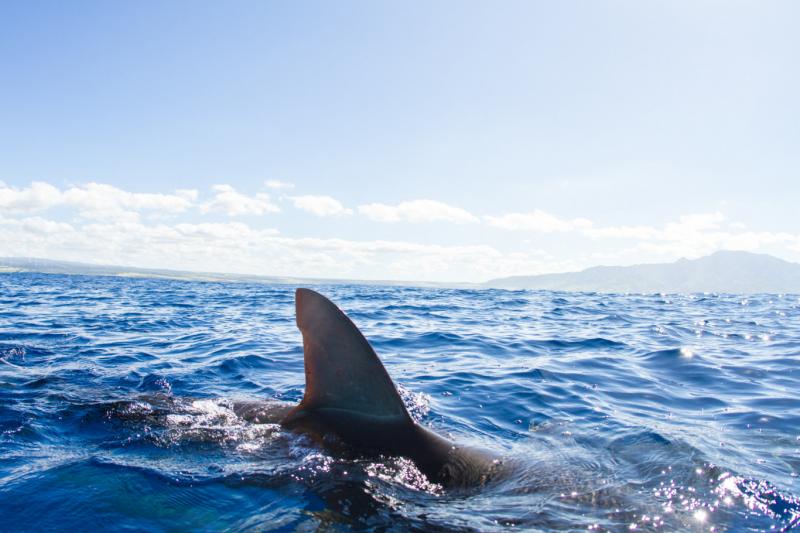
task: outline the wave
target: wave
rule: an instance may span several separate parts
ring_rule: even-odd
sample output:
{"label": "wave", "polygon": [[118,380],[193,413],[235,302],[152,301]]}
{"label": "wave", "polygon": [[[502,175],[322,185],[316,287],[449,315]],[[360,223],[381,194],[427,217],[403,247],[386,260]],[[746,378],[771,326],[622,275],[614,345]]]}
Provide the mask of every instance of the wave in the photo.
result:
{"label": "wave", "polygon": [[293,290],[291,286],[18,274],[0,277],[0,515],[16,517],[0,529],[19,530],[119,527],[138,530],[219,529],[507,530],[649,529],[786,530],[798,527],[800,380],[797,370],[800,323],[798,300],[768,295],[634,295],[342,285],[321,286],[357,322],[385,362],[414,418],[469,445],[491,448],[518,465],[515,476],[479,491],[456,493],[431,487],[403,460],[330,455],[302,438],[274,427],[252,427],[234,415],[230,402],[277,399],[296,403],[303,395],[302,339],[294,323]]}

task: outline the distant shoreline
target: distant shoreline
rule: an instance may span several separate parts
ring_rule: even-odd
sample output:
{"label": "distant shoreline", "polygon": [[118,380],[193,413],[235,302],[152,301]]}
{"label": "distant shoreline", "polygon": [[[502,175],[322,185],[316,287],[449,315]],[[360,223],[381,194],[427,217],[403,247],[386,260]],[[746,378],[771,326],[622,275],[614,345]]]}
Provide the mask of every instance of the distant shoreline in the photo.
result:
{"label": "distant shoreline", "polygon": [[464,289],[546,290],[564,292],[582,292],[650,294],[655,293],[680,294],[692,293],[765,294],[800,294],[800,264],[785,261],[769,255],[735,251],[722,251],[693,260],[681,259],[672,263],[659,263],[628,266],[598,266],[575,272],[496,278],[483,283],[434,282],[399,280],[374,280],[314,278],[198,272],[105,265],[94,265],[75,262],[28,258],[0,258],[0,273],[35,272],[50,274],[88,275],[193,281],[300,285],[349,285],[394,286]]}
{"label": "distant shoreline", "polygon": [[149,279],[164,279],[190,281],[248,283],[300,285],[338,285],[353,284],[383,286],[396,286],[450,288],[482,288],[482,284],[456,283],[446,283],[398,280],[369,280],[326,278],[309,278],[242,274],[198,272],[163,269],[154,269],[109,265],[94,265],[75,262],[30,258],[0,258],[0,273],[14,273],[27,272],[49,274],[78,275],[89,275]]}

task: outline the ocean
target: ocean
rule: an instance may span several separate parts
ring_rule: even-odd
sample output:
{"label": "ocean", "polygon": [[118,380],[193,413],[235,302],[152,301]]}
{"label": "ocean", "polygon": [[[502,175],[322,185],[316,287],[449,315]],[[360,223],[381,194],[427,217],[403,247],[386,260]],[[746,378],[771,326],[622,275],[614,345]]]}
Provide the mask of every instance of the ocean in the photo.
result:
{"label": "ocean", "polygon": [[232,411],[234,400],[301,400],[304,386],[301,336],[294,323],[294,286],[16,273],[0,275],[0,531],[219,531],[523,531],[789,531],[800,526],[800,295],[612,294],[338,285],[313,286],[344,310],[373,344],[415,420],[458,442],[492,451],[511,466],[509,474],[482,487],[450,489],[431,483],[406,458],[338,456],[276,425],[247,423]]}

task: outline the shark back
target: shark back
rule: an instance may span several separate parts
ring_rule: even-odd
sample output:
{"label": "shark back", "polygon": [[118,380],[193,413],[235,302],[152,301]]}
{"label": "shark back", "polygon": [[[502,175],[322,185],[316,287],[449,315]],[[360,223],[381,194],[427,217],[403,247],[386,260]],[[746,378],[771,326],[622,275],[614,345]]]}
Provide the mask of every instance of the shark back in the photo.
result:
{"label": "shark back", "polygon": [[306,434],[326,445],[344,444],[357,450],[404,456],[412,460],[429,479],[450,486],[482,485],[497,470],[497,464],[493,457],[481,451],[457,445],[414,422],[409,415],[390,377],[369,343],[349,318],[327,298],[309,289],[296,290],[296,310],[297,324],[303,336],[306,387],[304,399],[279,422],[286,428]]}

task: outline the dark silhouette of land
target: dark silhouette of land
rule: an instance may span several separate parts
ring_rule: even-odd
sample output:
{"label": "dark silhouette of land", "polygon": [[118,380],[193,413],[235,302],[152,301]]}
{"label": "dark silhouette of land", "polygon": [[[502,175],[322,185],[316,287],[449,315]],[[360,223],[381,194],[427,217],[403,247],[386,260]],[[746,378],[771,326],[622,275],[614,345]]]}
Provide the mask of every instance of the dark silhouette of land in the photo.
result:
{"label": "dark silhouette of land", "polygon": [[597,266],[578,272],[498,278],[488,281],[485,286],[494,288],[635,293],[683,293],[706,292],[741,293],[800,293],[800,264],[785,261],[769,255],[738,251],[721,251],[693,260],[681,259],[673,263],[645,264],[630,266]]}

